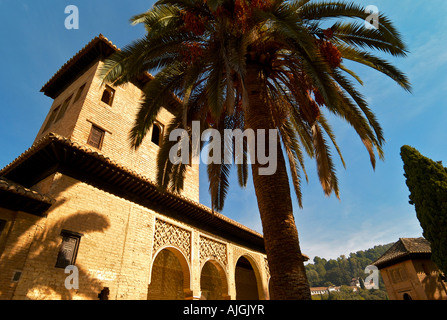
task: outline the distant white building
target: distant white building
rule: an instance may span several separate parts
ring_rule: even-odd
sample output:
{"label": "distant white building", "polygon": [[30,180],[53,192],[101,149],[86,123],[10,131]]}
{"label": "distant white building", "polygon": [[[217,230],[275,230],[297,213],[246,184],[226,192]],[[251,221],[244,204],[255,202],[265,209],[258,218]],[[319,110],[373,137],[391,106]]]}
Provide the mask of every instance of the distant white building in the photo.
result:
{"label": "distant white building", "polygon": [[[327,294],[335,292],[340,292],[340,286],[332,286],[328,287],[310,287],[311,295],[319,295]],[[355,286],[349,286],[353,292],[357,292],[358,290],[359,289]]]}
{"label": "distant white building", "polygon": [[330,287],[314,287],[310,288],[311,294],[312,295],[323,294],[327,294],[331,292],[338,292],[340,291],[340,287],[332,286]]}
{"label": "distant white building", "polygon": [[361,287],[360,284],[359,278],[352,278],[350,285],[351,287],[355,287],[354,286],[359,288]]}
{"label": "distant white building", "polygon": [[369,289],[368,290],[372,289],[376,289],[377,287],[374,282],[372,278],[370,281],[364,283],[365,287],[365,289]]}
{"label": "distant white building", "polygon": [[310,290],[311,291],[311,295],[326,294],[329,292],[328,289],[328,287],[311,287]]}

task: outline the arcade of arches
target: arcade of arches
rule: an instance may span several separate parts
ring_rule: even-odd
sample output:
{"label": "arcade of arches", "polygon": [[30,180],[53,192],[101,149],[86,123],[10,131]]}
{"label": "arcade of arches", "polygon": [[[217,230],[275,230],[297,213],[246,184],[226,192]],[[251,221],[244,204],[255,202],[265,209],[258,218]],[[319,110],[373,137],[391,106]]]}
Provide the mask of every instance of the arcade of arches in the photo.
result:
{"label": "arcade of arches", "polygon": [[[201,264],[194,268],[195,261],[189,261],[183,250],[171,245],[160,248],[155,252],[152,262],[147,298],[149,300],[182,300],[186,299],[209,300],[251,300],[268,299],[268,270],[266,264],[265,255],[261,255],[255,252],[243,252],[240,247],[229,248],[233,245],[221,243],[225,247],[225,254],[228,259],[219,258],[215,249],[212,255],[199,260]],[[214,240],[206,239],[210,243],[220,244]],[[259,262],[265,262],[261,270]],[[231,249],[232,256],[226,254]],[[234,263],[227,263],[231,259]],[[204,248],[202,239],[202,252]]]}
{"label": "arcade of arches", "polygon": [[156,218],[151,254],[152,258],[148,263],[149,271],[147,291],[147,300],[154,300],[264,300],[269,298],[268,285],[270,276],[265,253],[254,250],[220,237],[206,233],[199,229],[173,221]]}

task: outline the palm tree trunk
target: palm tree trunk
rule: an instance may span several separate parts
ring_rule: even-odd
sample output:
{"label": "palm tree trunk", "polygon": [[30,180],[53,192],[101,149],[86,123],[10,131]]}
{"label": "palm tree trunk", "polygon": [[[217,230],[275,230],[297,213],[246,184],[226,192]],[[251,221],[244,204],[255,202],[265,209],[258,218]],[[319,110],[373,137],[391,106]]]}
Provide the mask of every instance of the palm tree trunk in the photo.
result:
{"label": "palm tree trunk", "polygon": [[[272,175],[260,175],[258,171],[261,165],[256,160],[252,167],[253,181],[262,223],[265,246],[271,277],[271,285],[270,298],[274,300],[311,300],[311,295],[299,243],[298,234],[294,218],[288,177],[284,158],[278,136],[276,157],[277,163],[277,171]],[[254,130],[261,129],[266,129],[266,155],[269,155],[268,129],[275,129],[271,114],[262,97],[262,91],[263,85],[256,65],[247,65],[246,84],[249,102],[249,106],[245,116],[246,127]]]}

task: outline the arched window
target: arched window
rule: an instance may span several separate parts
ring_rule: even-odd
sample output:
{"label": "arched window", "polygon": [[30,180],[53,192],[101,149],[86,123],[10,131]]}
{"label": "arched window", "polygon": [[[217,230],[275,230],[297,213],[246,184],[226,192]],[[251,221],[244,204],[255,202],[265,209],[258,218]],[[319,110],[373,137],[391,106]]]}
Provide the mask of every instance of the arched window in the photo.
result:
{"label": "arched window", "polygon": [[155,144],[159,146],[160,146],[162,134],[162,127],[158,123],[154,123],[152,129],[151,141]]}
{"label": "arched window", "polygon": [[403,300],[412,300],[412,298],[408,293],[404,293],[403,298]]}
{"label": "arched window", "polygon": [[115,91],[114,89],[107,85],[106,86],[102,96],[101,101],[111,106],[113,102]]}

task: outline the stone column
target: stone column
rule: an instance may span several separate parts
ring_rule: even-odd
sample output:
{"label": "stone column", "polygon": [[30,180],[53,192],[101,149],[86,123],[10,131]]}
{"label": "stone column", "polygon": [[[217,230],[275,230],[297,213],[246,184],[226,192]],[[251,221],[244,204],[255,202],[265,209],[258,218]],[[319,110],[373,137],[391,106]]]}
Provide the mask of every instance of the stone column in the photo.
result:
{"label": "stone column", "polygon": [[236,294],[235,275],[235,271],[234,250],[234,246],[231,244],[227,244],[228,265],[228,288],[229,300],[236,300]]}
{"label": "stone column", "polygon": [[191,300],[199,300],[201,295],[200,280],[201,271],[200,267],[200,236],[198,230],[193,230],[191,237],[191,295]]}

